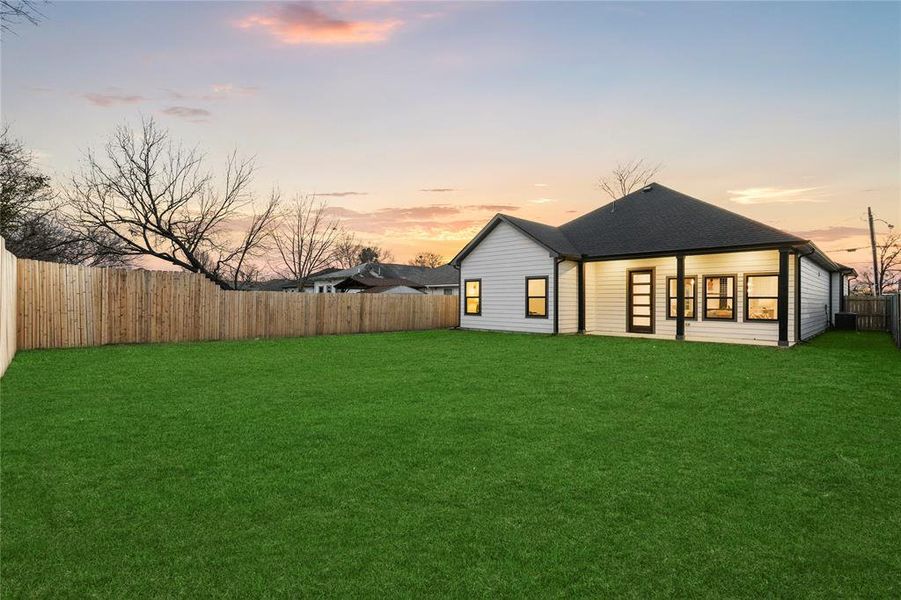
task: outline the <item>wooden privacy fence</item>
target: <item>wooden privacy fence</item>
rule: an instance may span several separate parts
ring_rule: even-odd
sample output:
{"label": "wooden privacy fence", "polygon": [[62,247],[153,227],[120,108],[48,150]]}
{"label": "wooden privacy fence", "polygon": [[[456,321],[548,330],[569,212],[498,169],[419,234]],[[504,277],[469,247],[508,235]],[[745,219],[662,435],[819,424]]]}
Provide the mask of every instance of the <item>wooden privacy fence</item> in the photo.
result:
{"label": "wooden privacy fence", "polygon": [[844,311],[857,313],[857,326],[859,330],[871,330],[886,331],[888,323],[886,316],[887,304],[887,296],[847,296]]}
{"label": "wooden privacy fence", "polygon": [[203,276],[192,273],[96,268],[18,259],[18,280],[16,336],[18,349],[94,346],[108,344],[281,337],[433,329],[457,326],[458,321],[457,296],[365,294],[316,294],[271,292],[223,291]]}
{"label": "wooden privacy fence", "polygon": [[17,261],[14,255],[6,250],[4,238],[0,237],[0,377],[4,373],[6,368],[11,361],[16,351],[16,277]]}
{"label": "wooden privacy fence", "polygon": [[901,292],[887,297],[887,308],[886,315],[889,322],[889,328],[896,346],[901,350]]}

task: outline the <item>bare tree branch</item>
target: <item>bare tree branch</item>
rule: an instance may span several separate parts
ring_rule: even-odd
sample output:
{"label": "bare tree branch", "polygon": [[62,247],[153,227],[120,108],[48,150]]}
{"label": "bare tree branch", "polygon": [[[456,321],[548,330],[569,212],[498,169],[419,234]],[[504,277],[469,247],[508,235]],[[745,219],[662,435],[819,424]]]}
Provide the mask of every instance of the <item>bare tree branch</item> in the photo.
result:
{"label": "bare tree branch", "polygon": [[445,264],[445,262],[442,256],[433,252],[425,251],[417,254],[414,258],[409,261],[409,264],[422,267],[436,268]]}
{"label": "bare tree branch", "polygon": [[11,137],[8,128],[4,127],[0,133],[0,234],[6,239],[8,250],[18,257],[45,261],[98,266],[120,266],[126,261],[116,253],[109,252],[107,246],[116,246],[110,239],[99,245],[95,243],[95,235],[78,227],[51,186],[50,178],[42,173],[35,164],[33,155],[25,149],[21,142]]}
{"label": "bare tree branch", "polygon": [[885,235],[876,246],[877,250],[877,261],[878,277],[874,277],[872,268],[865,269],[856,280],[852,288],[855,293],[870,295],[874,295],[877,287],[877,281],[881,282],[881,294],[893,293],[901,289],[901,233],[890,233]]}
{"label": "bare tree branch", "polygon": [[253,213],[242,234],[236,224],[253,206],[254,197],[249,190],[254,170],[253,160],[241,160],[233,153],[227,162],[223,181],[217,185],[212,174],[204,169],[204,157],[195,149],[188,149],[172,143],[167,132],[148,118],[137,132],[123,126],[116,131],[101,155],[88,151],[82,172],[73,179],[67,197],[83,229],[104,234],[98,241],[107,240],[117,245],[122,256],[150,255],[189,271],[203,274],[224,289],[237,289],[239,281],[247,280],[249,259],[260,256],[277,219],[278,194],[273,193],[264,209]]}
{"label": "bare tree branch", "polygon": [[662,164],[650,165],[646,164],[644,159],[639,159],[618,164],[609,175],[600,177],[597,184],[599,188],[615,200],[627,195],[636,189],[646,186],[662,168]]}
{"label": "bare tree branch", "polygon": [[341,238],[337,241],[333,250],[333,265],[341,269],[349,269],[360,263],[359,259],[363,246],[357,241],[355,236],[351,231],[341,236]]}
{"label": "bare tree branch", "polygon": [[46,17],[38,8],[39,3],[32,0],[0,0],[0,30],[9,33],[14,33],[13,27],[23,22],[29,23],[35,26]]}
{"label": "bare tree branch", "polygon": [[331,264],[336,245],[344,233],[337,219],[329,215],[327,203],[312,196],[298,196],[283,216],[280,224],[275,230],[272,236],[279,260],[273,268],[282,278],[295,280],[298,291],[302,291],[311,274]]}

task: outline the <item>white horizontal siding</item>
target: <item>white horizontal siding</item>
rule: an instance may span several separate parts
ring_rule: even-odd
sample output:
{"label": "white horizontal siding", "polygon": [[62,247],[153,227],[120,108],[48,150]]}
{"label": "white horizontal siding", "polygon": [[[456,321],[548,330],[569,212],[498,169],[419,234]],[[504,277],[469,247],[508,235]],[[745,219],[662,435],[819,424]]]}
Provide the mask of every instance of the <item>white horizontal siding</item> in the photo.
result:
{"label": "white horizontal siding", "polygon": [[840,273],[829,273],[829,284],[832,289],[832,322],[835,323],[835,313],[842,311],[841,302],[841,298],[842,280],[844,276]]}
{"label": "white horizontal siding", "polygon": [[807,340],[823,332],[828,328],[829,323],[828,310],[829,312],[830,273],[817,265],[811,260],[802,256],[800,260],[801,315],[801,340]]}
{"label": "white horizontal siding", "polygon": [[574,261],[562,261],[558,267],[559,289],[558,300],[559,304],[558,333],[578,333],[578,263]]}
{"label": "white horizontal siding", "polygon": [[[545,333],[553,333],[553,284],[554,260],[547,250],[510,225],[502,222],[482,240],[461,263],[461,276],[464,290],[466,279],[482,279],[482,303],[480,316],[464,315],[465,298],[461,297],[460,308],[461,313],[460,324],[462,328]],[[548,318],[525,318],[525,280],[527,276],[548,276]]]}
{"label": "white horizontal siding", "polygon": [[[676,321],[666,318],[666,278],[676,276],[676,257],[590,262],[585,265],[586,293],[586,332],[609,335],[633,335],[640,337],[674,338]],[[685,340],[775,344],[778,340],[778,322],[744,322],[745,274],[778,273],[778,250],[690,256],[685,257],[685,276],[697,276],[696,320],[686,320]],[[626,330],[627,292],[627,272],[637,268],[654,268],[655,299],[654,303],[655,329],[654,334],[630,334]],[[705,275],[736,275],[735,303],[736,321],[703,320],[703,279]],[[789,342],[795,342],[794,324],[794,260],[789,260]]]}

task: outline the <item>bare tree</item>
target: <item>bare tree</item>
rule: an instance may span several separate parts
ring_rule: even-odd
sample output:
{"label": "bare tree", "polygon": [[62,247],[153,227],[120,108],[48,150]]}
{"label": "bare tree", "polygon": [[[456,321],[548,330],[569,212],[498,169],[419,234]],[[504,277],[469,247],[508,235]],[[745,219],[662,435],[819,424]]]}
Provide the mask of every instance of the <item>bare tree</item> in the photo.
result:
{"label": "bare tree", "polygon": [[23,22],[29,23],[36,26],[44,17],[38,8],[39,3],[32,0],[0,0],[0,30],[10,33],[13,32],[13,26]]}
{"label": "bare tree", "polygon": [[433,252],[425,251],[417,254],[414,258],[409,261],[409,264],[422,267],[436,268],[445,264],[442,256]]}
{"label": "bare tree", "polygon": [[187,149],[170,141],[169,134],[150,119],[144,121],[137,132],[125,126],[118,128],[100,155],[88,150],[82,172],[73,178],[67,197],[81,228],[97,235],[96,241],[104,245],[107,238],[119,246],[109,245],[108,249],[126,257],[143,255],[152,256],[189,271],[203,274],[224,289],[232,289],[247,278],[250,259],[260,255],[277,216],[278,194],[273,193],[265,207],[253,213],[242,231],[239,223],[253,206],[254,198],[249,189],[254,168],[252,160],[239,160],[234,153],[228,158],[222,185],[217,185],[212,174],[204,169],[203,156],[196,149]]}
{"label": "bare tree", "polygon": [[361,248],[358,257],[358,263],[389,263],[394,260],[394,254],[388,249],[374,245],[366,245]]}
{"label": "bare tree", "polygon": [[279,227],[275,229],[273,236],[274,243],[280,262],[274,269],[282,278],[295,280],[298,291],[302,291],[311,274],[331,264],[335,247],[343,233],[336,218],[330,216],[327,203],[314,197],[298,196],[283,217]]}
{"label": "bare tree", "polygon": [[645,159],[640,159],[618,164],[609,175],[600,177],[597,186],[615,200],[627,195],[636,189],[646,186],[662,168],[661,164],[651,166],[645,163]]}
{"label": "bare tree", "polygon": [[338,268],[343,269],[349,269],[359,264],[360,253],[362,249],[362,245],[357,241],[355,235],[351,232],[345,232],[336,243],[333,250],[333,257],[332,264]]}
{"label": "bare tree", "polygon": [[901,233],[888,233],[876,244],[877,252],[877,259],[878,277],[874,277],[872,268],[865,269],[856,280],[853,289],[856,294],[875,295],[875,290],[880,287],[880,294],[887,294],[901,290]]}
{"label": "bare tree", "polygon": [[106,239],[103,244],[98,245],[93,240],[98,237],[92,232],[77,227],[59,201],[48,176],[42,173],[35,164],[33,154],[26,149],[21,142],[11,136],[7,126],[0,130],[0,234],[6,241],[8,250],[18,257],[45,261],[96,266],[121,266],[124,261],[116,252],[109,252],[108,247],[116,247],[113,240]]}

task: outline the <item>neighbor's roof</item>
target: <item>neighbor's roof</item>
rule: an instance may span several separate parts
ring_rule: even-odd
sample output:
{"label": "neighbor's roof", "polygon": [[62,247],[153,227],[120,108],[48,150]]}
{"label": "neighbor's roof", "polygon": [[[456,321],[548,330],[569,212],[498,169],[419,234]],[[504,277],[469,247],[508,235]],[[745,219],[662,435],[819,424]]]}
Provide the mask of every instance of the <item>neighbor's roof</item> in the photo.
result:
{"label": "neighbor's roof", "polygon": [[458,272],[452,265],[446,265],[436,268],[422,267],[410,265],[374,263],[363,263],[349,269],[337,270],[316,278],[320,279],[344,279],[356,276],[408,279],[418,285],[429,286],[458,286]]}
{"label": "neighbor's roof", "polygon": [[770,247],[807,244],[807,240],[681,193],[653,182],[641,190],[634,192],[558,227],[549,226],[505,215],[499,214],[453,260],[456,265],[500,222],[509,223],[557,255],[570,258],[603,258],[636,255],[648,255],[710,250],[721,248]]}
{"label": "neighbor's roof", "polygon": [[[297,283],[296,279],[277,278],[255,284],[250,289],[258,291],[280,291],[286,288],[296,287]],[[312,286],[312,280],[338,270],[330,267],[312,273],[306,280],[305,287]]]}
{"label": "neighbor's roof", "polygon": [[337,289],[351,289],[368,288],[404,286],[414,288],[414,289],[423,287],[422,285],[407,279],[399,278],[366,277],[359,275],[348,278],[336,285]]}
{"label": "neighbor's roof", "polygon": [[[377,294],[386,293],[399,288],[408,288],[411,286],[385,285],[387,286],[382,286],[367,288],[360,293]],[[425,294],[419,288],[413,287],[415,288],[410,288],[415,290],[422,294]]]}

